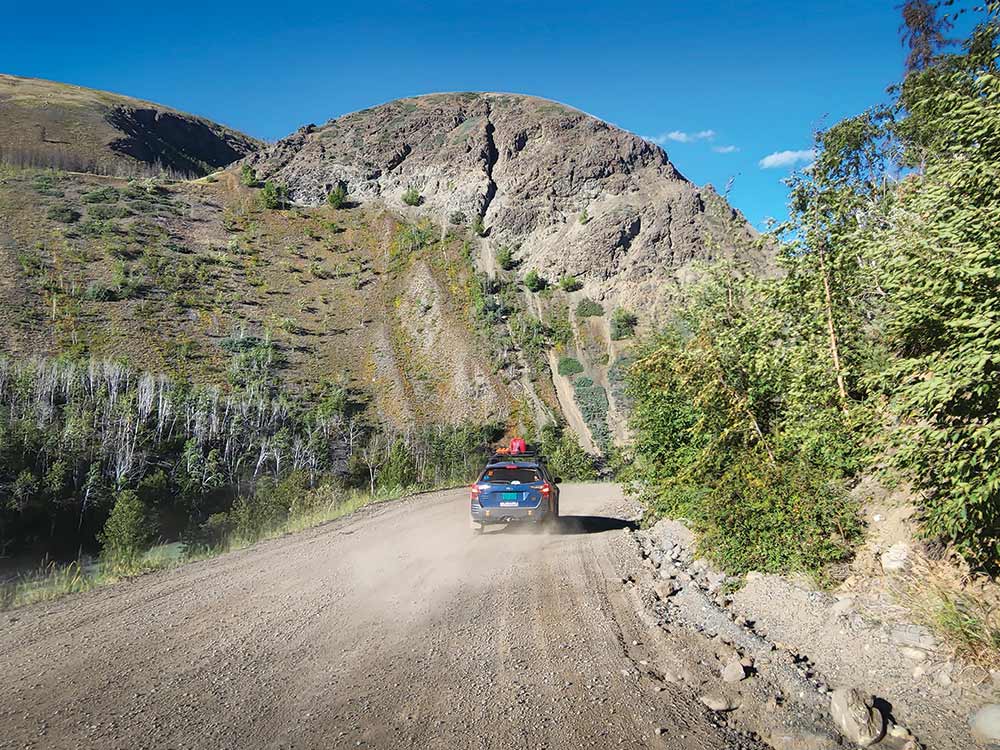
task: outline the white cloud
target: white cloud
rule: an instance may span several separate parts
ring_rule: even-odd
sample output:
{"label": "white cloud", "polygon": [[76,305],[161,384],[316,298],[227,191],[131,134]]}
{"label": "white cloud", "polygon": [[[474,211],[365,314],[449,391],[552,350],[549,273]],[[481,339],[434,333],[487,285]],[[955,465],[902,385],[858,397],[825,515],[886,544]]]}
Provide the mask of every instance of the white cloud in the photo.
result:
{"label": "white cloud", "polygon": [[668,141],[683,143],[690,143],[701,140],[712,140],[716,135],[714,130],[708,129],[692,133],[676,130],[661,134],[661,135],[646,139],[661,146]]}
{"label": "white cloud", "polygon": [[711,149],[715,152],[721,154],[729,154],[741,151],[738,146],[732,145],[726,145],[724,146],[715,146]]}
{"label": "white cloud", "polygon": [[813,149],[806,150],[788,150],[772,153],[766,156],[759,161],[759,166],[763,169],[790,167],[800,163],[811,164],[815,157],[815,153]]}

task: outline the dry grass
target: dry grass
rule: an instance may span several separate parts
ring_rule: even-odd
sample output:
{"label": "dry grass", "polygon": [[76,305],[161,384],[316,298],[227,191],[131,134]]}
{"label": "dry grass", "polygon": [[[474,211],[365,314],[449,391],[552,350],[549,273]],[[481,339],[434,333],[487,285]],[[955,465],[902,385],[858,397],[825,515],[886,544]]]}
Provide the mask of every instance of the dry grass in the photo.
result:
{"label": "dry grass", "polygon": [[[419,422],[448,422],[457,412],[481,408],[483,418],[509,407],[511,393],[494,377],[495,402],[465,398],[454,377],[456,369],[482,359],[467,309],[471,264],[463,251],[463,237],[449,235],[395,260],[386,253],[401,226],[388,212],[358,207],[339,211],[328,206],[264,211],[255,190],[242,186],[232,172],[220,172],[215,182],[156,183],[155,194],[133,198],[135,185],[126,180],[6,167],[0,169],[0,209],[12,247],[33,257],[30,265],[0,246],[0,288],[10,299],[0,309],[0,330],[7,354],[123,358],[136,367],[202,383],[226,383],[230,356],[219,343],[235,329],[272,340],[280,352],[280,377],[292,390],[306,390],[328,379],[337,379],[353,390],[369,393],[379,411],[415,416]],[[133,215],[95,223],[90,212],[103,205],[83,198],[103,190],[116,196],[106,207],[131,210]],[[82,216],[70,225],[49,218],[48,212],[63,205]],[[427,288],[438,290],[431,315],[422,308]],[[374,384],[365,364],[375,361],[384,377]],[[136,281],[122,294],[119,276]],[[389,346],[376,345],[382,326]]]}
{"label": "dry grass", "polygon": [[974,575],[957,555],[950,554],[937,561],[915,554],[913,564],[898,585],[897,594],[921,623],[932,629],[955,654],[964,661],[988,669],[1000,668],[1000,585],[986,577]]}

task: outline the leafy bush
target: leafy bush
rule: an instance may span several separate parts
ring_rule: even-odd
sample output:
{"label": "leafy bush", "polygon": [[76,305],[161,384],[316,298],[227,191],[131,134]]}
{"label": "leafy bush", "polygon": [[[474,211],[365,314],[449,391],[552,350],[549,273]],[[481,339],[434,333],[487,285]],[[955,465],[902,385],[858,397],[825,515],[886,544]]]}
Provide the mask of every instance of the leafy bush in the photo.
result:
{"label": "leafy bush", "polygon": [[588,298],[584,298],[579,301],[576,310],[576,314],[577,318],[595,317],[604,315],[604,308],[598,303]]}
{"label": "leafy bush", "polygon": [[569,308],[566,306],[561,306],[556,308],[549,323],[550,333],[550,337],[554,344],[562,346],[566,346],[573,340],[574,334],[569,315]]}
{"label": "leafy bush", "polygon": [[265,182],[260,195],[263,207],[270,210],[281,209],[285,207],[287,203],[287,190],[284,185],[278,184],[270,180]]}
{"label": "leafy bush", "polygon": [[415,460],[406,442],[401,439],[395,439],[388,450],[385,461],[377,472],[376,481],[381,487],[403,490],[417,485],[418,476]]}
{"label": "leafy bush", "polygon": [[619,340],[630,337],[634,334],[638,319],[635,314],[620,308],[616,308],[613,312],[610,319],[610,332],[612,340]]}
{"label": "leafy bush", "polygon": [[481,237],[485,235],[486,231],[483,216],[476,216],[473,221],[472,226],[472,230],[476,235]]}
{"label": "leafy bush", "polygon": [[583,372],[584,368],[580,362],[576,359],[571,357],[564,357],[559,360],[557,371],[560,376],[571,376]]}
{"label": "leafy bush", "polygon": [[104,220],[123,218],[130,216],[132,212],[124,206],[119,205],[99,204],[94,204],[88,208],[88,216],[93,219]]}
{"label": "leafy bush", "polygon": [[536,270],[532,269],[524,276],[524,284],[529,291],[538,292],[544,289],[547,285],[546,281]]}
{"label": "leafy bush", "polygon": [[49,219],[69,224],[78,221],[81,217],[80,213],[66,204],[57,204],[49,208],[46,215]]}
{"label": "leafy bush", "polygon": [[582,448],[574,433],[557,424],[549,424],[542,428],[537,442],[539,448],[546,459],[547,465],[552,474],[566,481],[591,481],[597,479],[598,475],[594,458]]}
{"label": "leafy bush", "polygon": [[1000,337],[1000,178],[994,166],[1000,161],[1000,71],[996,54],[996,9],[992,6],[957,54],[934,54],[893,90],[896,101],[835,124],[817,136],[813,167],[790,178],[789,221],[778,228],[781,277],[755,280],[738,257],[711,270],[694,289],[676,324],[643,347],[628,375],[634,436],[631,477],[655,513],[689,516],[699,527],[703,549],[733,571],[798,569],[815,572],[847,555],[858,532],[857,509],[838,488],[848,479],[887,464],[916,488],[924,535],[958,550],[971,566],[995,575],[1000,569],[1000,459],[995,444],[1000,385],[995,346]]}
{"label": "leafy bush", "polygon": [[258,183],[256,172],[249,164],[242,164],[240,171],[240,180],[243,185],[249,187],[256,187]]}
{"label": "leafy bush", "polygon": [[825,566],[849,558],[862,529],[859,505],[821,471],[795,463],[780,465],[771,463],[766,455],[757,455],[755,461],[748,457],[729,468],[712,492],[706,493],[702,503],[692,509],[695,528],[700,532],[699,551],[729,572],[738,575],[752,570],[775,573],[791,571],[809,572],[821,576]]}
{"label": "leafy bush", "polygon": [[605,452],[609,452],[612,446],[611,434],[607,421],[607,417],[609,405],[605,389],[590,378],[582,375],[573,382],[575,400],[596,444]]}
{"label": "leafy bush", "polygon": [[346,204],[347,198],[347,191],[345,186],[341,184],[335,185],[327,196],[327,203],[332,207],[336,209],[340,209]]}
{"label": "leafy bush", "polygon": [[496,260],[501,269],[506,270],[512,270],[517,264],[513,251],[507,246],[501,246],[496,253]]}
{"label": "leafy bush", "polygon": [[584,208],[579,215],[578,219],[581,225],[585,225],[590,222],[590,217],[588,213],[586,208]]}
{"label": "leafy bush", "polygon": [[102,559],[113,569],[130,569],[135,565],[146,548],[151,535],[149,529],[145,509],[136,491],[126,489],[117,493],[112,510],[99,537]]}
{"label": "leafy bush", "polygon": [[101,203],[114,203],[118,201],[120,197],[120,191],[112,186],[107,186],[89,191],[82,194],[81,198],[83,202],[92,204]]}
{"label": "leafy bush", "polygon": [[449,224],[456,226],[463,225],[466,221],[466,216],[464,212],[460,211],[453,211],[449,216]]}
{"label": "leafy bush", "polygon": [[251,542],[262,538],[288,518],[289,512],[298,497],[305,493],[307,486],[307,475],[301,471],[294,471],[279,480],[272,477],[265,477],[259,481],[253,493],[241,496],[234,504],[230,514],[233,532],[240,541]]}
{"label": "leafy bush", "polygon": [[566,292],[572,292],[577,291],[583,287],[582,283],[574,276],[571,275],[560,278],[559,285],[562,290]]}
{"label": "leafy bush", "polygon": [[884,284],[890,299],[885,323],[893,358],[885,375],[892,388],[890,408],[901,424],[894,436],[893,463],[922,490],[924,531],[928,536],[951,541],[972,565],[1000,573],[1000,455],[995,444],[1000,400],[1000,363],[997,358],[1000,321],[1000,182],[995,167],[1000,160],[1000,78],[995,57],[989,55],[980,63],[971,57],[963,62],[972,67],[944,73],[935,70],[911,76],[904,91],[914,130],[920,132],[926,166],[921,179],[900,190],[891,225],[871,240],[874,246],[888,251]]}
{"label": "leafy bush", "polygon": [[84,299],[90,301],[105,301],[113,299],[115,295],[109,288],[100,282],[94,281],[87,286],[83,294]]}
{"label": "leafy bush", "polygon": [[522,311],[518,311],[510,316],[509,321],[511,334],[514,342],[522,351],[529,364],[536,374],[541,373],[544,367],[543,359],[544,353],[548,345],[549,331],[542,321],[530,314]]}
{"label": "leafy bush", "polygon": [[412,207],[419,206],[423,201],[421,194],[414,188],[409,188],[402,194],[402,201],[407,205]]}
{"label": "leafy bush", "polygon": [[415,225],[403,224],[398,227],[391,252],[394,258],[403,258],[428,246],[434,242],[436,233],[432,225],[427,220],[422,220]]}
{"label": "leafy bush", "polygon": [[48,266],[40,251],[43,247],[40,245],[35,248],[26,248],[18,251],[17,256],[18,263],[25,274],[31,276],[42,276],[47,271]]}
{"label": "leafy bush", "polygon": [[59,179],[54,173],[40,173],[35,176],[31,184],[37,192],[42,195],[59,198],[64,197],[64,191],[57,186]]}

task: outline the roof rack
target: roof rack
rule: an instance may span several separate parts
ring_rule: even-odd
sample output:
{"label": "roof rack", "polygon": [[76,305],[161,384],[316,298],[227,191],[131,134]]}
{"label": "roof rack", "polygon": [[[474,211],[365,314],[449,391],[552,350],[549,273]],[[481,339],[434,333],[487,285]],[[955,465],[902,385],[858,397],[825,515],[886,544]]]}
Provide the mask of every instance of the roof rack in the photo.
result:
{"label": "roof rack", "polygon": [[543,459],[541,452],[537,449],[529,446],[526,450],[512,453],[507,449],[503,448],[492,451],[489,459],[489,463],[493,463],[506,461],[511,462],[515,462],[519,460],[533,460],[537,461]]}

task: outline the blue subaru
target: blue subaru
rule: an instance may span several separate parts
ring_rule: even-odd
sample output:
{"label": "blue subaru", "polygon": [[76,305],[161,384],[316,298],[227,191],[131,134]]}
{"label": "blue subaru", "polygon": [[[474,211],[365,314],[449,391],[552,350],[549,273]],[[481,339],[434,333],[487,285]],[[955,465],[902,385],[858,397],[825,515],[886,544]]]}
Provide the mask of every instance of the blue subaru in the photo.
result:
{"label": "blue subaru", "polygon": [[522,454],[494,454],[471,488],[471,516],[472,528],[481,534],[489,524],[504,524],[517,521],[525,521],[540,525],[546,523],[554,525],[559,518],[559,478],[550,475],[540,456],[529,451]]}

